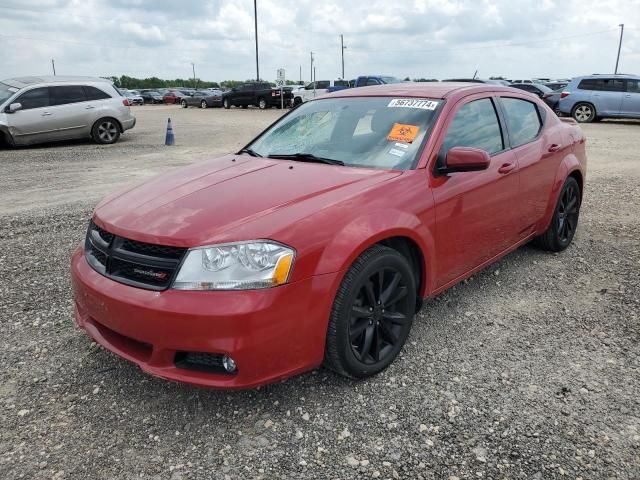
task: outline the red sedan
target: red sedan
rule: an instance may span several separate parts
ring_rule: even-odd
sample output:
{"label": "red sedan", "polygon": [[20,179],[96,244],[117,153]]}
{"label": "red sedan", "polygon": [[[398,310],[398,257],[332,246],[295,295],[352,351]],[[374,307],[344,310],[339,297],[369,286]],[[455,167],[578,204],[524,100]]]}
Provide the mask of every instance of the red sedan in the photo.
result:
{"label": "red sedan", "polygon": [[168,104],[177,104],[181,102],[182,98],[183,98],[187,95],[182,92],[175,90],[167,92],[164,96],[163,94],[163,103]]}
{"label": "red sedan", "polygon": [[96,207],[84,242],[72,256],[76,323],[105,348],[139,365],[144,371],[163,378],[218,388],[246,388],[268,383],[324,365],[345,376],[362,379],[386,368],[399,354],[423,299],[440,293],[529,241],[555,253],[567,249],[576,232],[586,170],[585,137],[572,119],[559,119],[543,102],[520,90],[493,85],[441,83],[437,84],[404,84],[345,90],[308,102],[291,111],[239,152],[162,175],[142,185],[107,197]]}

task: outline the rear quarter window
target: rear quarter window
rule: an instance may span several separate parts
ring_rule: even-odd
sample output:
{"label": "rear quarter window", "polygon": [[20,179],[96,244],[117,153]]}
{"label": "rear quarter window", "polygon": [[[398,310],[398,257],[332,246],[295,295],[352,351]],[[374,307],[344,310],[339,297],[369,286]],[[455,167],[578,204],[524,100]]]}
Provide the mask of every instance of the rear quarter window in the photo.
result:
{"label": "rear quarter window", "polygon": [[109,99],[112,97],[102,90],[95,87],[89,86],[85,86],[84,88],[87,100],[93,101],[98,100]]}

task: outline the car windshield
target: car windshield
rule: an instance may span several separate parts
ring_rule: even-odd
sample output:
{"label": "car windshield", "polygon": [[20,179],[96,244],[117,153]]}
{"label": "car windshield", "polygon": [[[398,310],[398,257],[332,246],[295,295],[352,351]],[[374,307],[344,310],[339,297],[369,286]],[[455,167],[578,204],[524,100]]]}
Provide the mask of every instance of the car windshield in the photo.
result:
{"label": "car windshield", "polygon": [[540,89],[543,93],[549,93],[553,91],[552,89],[544,85],[538,84],[535,86]]}
{"label": "car windshield", "polygon": [[308,162],[310,156],[341,162],[348,166],[387,169],[410,169],[415,167],[421,146],[428,137],[443,101],[423,98],[361,97],[353,98],[323,99],[302,104],[269,129],[249,146],[252,154],[264,157],[288,155],[305,157]]}
{"label": "car windshield", "polygon": [[398,78],[391,76],[383,76],[381,77],[380,77],[385,84],[391,84],[400,83],[404,83],[404,81]]}
{"label": "car windshield", "polygon": [[19,90],[15,88],[5,84],[4,83],[0,83],[0,104],[4,103],[4,102],[18,91]]}

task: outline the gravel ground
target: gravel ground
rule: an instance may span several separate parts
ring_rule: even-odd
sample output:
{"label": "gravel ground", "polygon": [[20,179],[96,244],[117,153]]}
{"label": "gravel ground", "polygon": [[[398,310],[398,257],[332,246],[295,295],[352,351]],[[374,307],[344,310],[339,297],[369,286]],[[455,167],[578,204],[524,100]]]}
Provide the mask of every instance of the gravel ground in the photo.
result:
{"label": "gravel ground", "polygon": [[[323,369],[257,390],[232,393],[199,389],[155,379],[91,343],[72,323],[68,260],[73,247],[82,239],[92,207],[103,194],[127,182],[236,148],[279,115],[280,111],[180,109],[160,106],[136,108],[140,124],[116,146],[100,147],[84,142],[0,151],[0,361],[0,470],[2,479],[179,479],[274,478],[539,479],[639,479],[640,475],[640,357],[639,337],[640,288],[640,122],[606,122],[584,126],[589,139],[589,174],[578,237],[568,251],[555,256],[525,247],[425,305],[400,358],[385,372],[368,381],[350,382]],[[166,117],[172,116],[178,145],[172,148],[162,146]]]}

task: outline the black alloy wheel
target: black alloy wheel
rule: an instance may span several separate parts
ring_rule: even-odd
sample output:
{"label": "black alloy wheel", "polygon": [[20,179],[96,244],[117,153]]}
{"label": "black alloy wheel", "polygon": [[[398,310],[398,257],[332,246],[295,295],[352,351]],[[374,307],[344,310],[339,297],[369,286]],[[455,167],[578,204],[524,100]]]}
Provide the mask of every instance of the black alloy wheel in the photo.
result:
{"label": "black alloy wheel", "polygon": [[416,287],[413,271],[405,257],[395,250],[377,244],[363,253],[354,263],[346,275],[336,296],[328,330],[325,357],[325,365],[340,374],[348,377],[363,378],[376,374],[388,366],[396,358],[405,342],[411,327],[416,307]]}
{"label": "black alloy wheel", "polygon": [[558,212],[556,219],[556,229],[559,241],[568,245],[574,237],[577,226],[579,213],[579,187],[570,182],[563,190],[559,199]]}
{"label": "black alloy wheel", "polygon": [[567,248],[574,238],[578,224],[581,201],[581,193],[579,185],[575,178],[569,177],[565,182],[559,196],[555,211],[550,225],[546,231],[540,236],[535,239],[535,243],[543,249],[555,252],[561,251]]}

